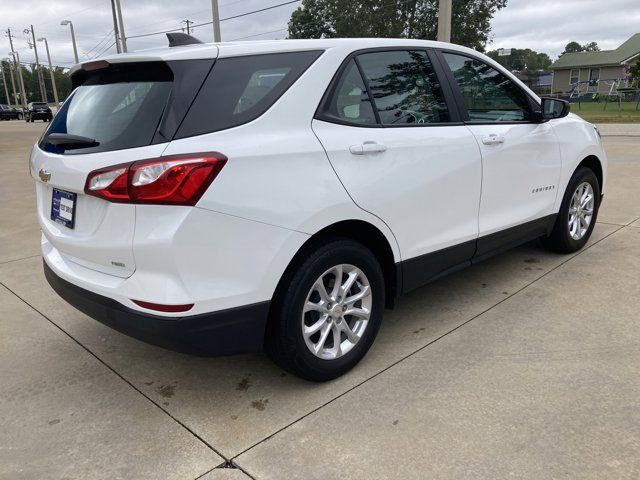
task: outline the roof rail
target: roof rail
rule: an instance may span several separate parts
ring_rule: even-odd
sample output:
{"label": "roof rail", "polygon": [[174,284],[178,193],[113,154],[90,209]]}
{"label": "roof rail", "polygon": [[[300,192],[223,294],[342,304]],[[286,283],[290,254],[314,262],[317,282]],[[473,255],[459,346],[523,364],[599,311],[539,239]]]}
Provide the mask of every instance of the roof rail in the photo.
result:
{"label": "roof rail", "polygon": [[198,44],[202,44],[202,41],[190,35],[183,33],[178,32],[176,33],[165,33],[169,41],[169,47],[182,46],[187,45]]}

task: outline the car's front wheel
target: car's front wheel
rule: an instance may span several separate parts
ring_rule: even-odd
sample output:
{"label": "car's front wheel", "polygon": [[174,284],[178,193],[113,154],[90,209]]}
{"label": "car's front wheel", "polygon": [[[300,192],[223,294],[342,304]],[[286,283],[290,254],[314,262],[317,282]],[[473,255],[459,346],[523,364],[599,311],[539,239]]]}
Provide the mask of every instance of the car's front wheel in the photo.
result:
{"label": "car's front wheel", "polygon": [[372,345],[380,325],[384,303],[384,280],[381,268],[374,254],[360,243],[346,239],[335,239],[318,248],[295,266],[288,279],[284,279],[275,297],[266,342],[267,353],[283,368],[305,379],[316,381],[326,381],[342,375],[358,363]]}
{"label": "car's front wheel", "polygon": [[591,169],[584,167],[579,167],[569,181],[551,236],[542,238],[543,245],[549,250],[561,253],[572,253],[582,248],[590,237],[596,222],[600,201],[600,187],[596,176]]}

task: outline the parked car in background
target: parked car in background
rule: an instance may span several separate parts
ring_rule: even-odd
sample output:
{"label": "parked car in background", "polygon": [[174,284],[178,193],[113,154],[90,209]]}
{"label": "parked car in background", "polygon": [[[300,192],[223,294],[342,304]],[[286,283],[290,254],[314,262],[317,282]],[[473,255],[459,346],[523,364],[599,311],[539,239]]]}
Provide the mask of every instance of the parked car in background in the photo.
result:
{"label": "parked car in background", "polygon": [[329,380],[346,372],[364,356],[376,337],[385,307],[391,308],[398,295],[537,237],[552,251],[570,253],[584,247],[594,228],[607,177],[607,160],[597,128],[570,112],[567,101],[540,98],[498,63],[467,47],[430,41],[389,39],[323,39],[187,45],[113,56],[75,66],[71,72],[74,91],[32,151],[29,168],[36,185],[45,274],[51,286],[68,302],[107,325],[152,343],[205,354],[225,354],[265,348],[277,363],[297,375],[312,380]]}
{"label": "parked car in background", "polygon": [[53,116],[52,111],[49,107],[47,103],[41,102],[32,102],[27,105],[24,116],[26,122],[33,122],[36,120],[42,120],[48,122],[52,120]]}
{"label": "parked car in background", "polygon": [[8,105],[0,104],[0,120],[10,120],[15,119],[20,120],[23,118],[23,114],[21,110],[16,109]]}

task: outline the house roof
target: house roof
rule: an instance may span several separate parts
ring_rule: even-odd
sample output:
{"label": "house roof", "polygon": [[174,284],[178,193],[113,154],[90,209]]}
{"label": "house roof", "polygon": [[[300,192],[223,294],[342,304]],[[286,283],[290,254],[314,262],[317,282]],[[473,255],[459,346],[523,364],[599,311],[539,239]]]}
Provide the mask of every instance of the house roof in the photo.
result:
{"label": "house roof", "polygon": [[595,52],[587,52],[567,53],[563,55],[551,65],[550,69],[563,69],[581,67],[603,66],[612,65],[621,65],[626,61],[640,54],[640,33],[636,33],[624,43],[614,50],[606,50]]}

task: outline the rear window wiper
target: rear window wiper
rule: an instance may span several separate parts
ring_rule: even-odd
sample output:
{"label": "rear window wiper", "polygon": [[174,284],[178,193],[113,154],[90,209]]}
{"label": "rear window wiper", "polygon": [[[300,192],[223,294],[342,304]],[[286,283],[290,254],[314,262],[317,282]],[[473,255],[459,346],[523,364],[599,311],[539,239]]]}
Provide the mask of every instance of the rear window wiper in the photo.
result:
{"label": "rear window wiper", "polygon": [[89,148],[98,146],[101,144],[94,139],[78,135],[63,133],[51,133],[46,137],[45,142],[68,149],[74,149]]}

